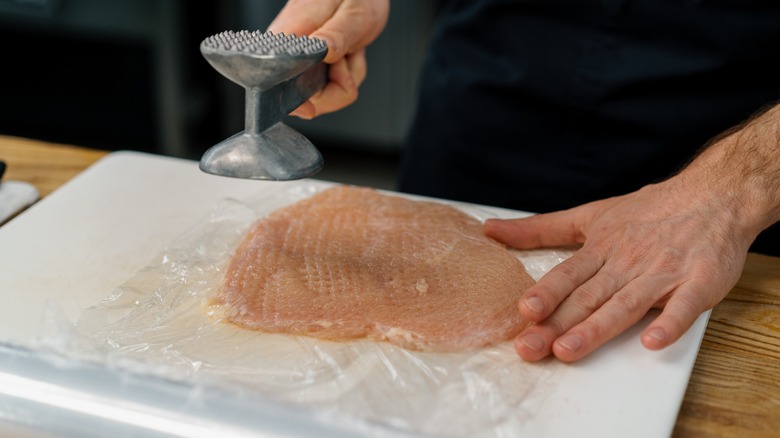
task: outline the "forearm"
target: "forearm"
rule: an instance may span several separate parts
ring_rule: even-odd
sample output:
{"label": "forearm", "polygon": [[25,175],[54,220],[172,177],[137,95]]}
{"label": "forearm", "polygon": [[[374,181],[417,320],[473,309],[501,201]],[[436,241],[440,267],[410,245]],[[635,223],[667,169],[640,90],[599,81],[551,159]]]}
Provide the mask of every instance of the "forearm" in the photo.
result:
{"label": "forearm", "polygon": [[676,177],[708,193],[702,198],[714,201],[719,207],[733,212],[738,225],[753,238],[764,229],[780,220],[780,105],[776,105],[763,112],[741,125],[725,133],[713,141]]}

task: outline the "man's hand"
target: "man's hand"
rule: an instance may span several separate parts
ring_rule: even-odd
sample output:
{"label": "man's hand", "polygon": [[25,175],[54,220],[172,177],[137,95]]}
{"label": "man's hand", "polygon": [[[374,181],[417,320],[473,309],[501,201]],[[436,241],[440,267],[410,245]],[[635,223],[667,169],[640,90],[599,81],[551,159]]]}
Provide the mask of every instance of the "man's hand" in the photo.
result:
{"label": "man's hand", "polygon": [[525,249],[582,244],[581,248],[570,258],[551,270],[523,295],[519,303],[520,314],[534,323],[517,337],[515,346],[521,358],[531,361],[539,360],[551,354],[566,362],[580,360],[638,321],[651,308],[663,308],[662,312],[643,332],[641,340],[645,347],[654,350],[666,347],[680,338],[700,314],[720,302],[736,283],[743,268],[748,248],[760,231],[780,219],[780,107],[776,107],[739,130],[712,145],[681,173],[661,183],[647,186],[636,192],[587,204],[569,210],[514,220],[490,220],[485,225],[486,234],[515,248]]}
{"label": "man's hand", "polygon": [[267,29],[275,33],[283,32],[287,34],[306,35],[322,39],[327,42],[329,50],[324,62],[331,64],[329,71],[330,82],[318,93],[313,96],[291,114],[308,119],[346,107],[355,101],[358,95],[358,88],[366,77],[367,71],[365,47],[375,40],[386,24],[389,14],[389,0],[289,0]]}

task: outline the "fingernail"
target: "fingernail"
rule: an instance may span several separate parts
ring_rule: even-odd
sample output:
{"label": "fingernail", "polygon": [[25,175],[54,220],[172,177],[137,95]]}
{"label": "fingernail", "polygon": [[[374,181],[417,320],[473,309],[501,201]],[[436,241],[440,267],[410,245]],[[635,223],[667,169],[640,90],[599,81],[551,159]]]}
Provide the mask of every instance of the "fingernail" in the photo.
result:
{"label": "fingernail", "polygon": [[664,341],[665,340],[667,336],[665,331],[661,328],[653,328],[646,334],[649,336],[660,342]]}
{"label": "fingernail", "polygon": [[582,340],[581,336],[577,335],[568,335],[561,338],[558,342],[558,344],[567,349],[571,351],[575,352],[581,348],[582,344]]}
{"label": "fingernail", "polygon": [[526,299],[525,304],[527,308],[536,313],[541,313],[544,309],[544,304],[542,300],[538,297],[533,296]]}
{"label": "fingernail", "polygon": [[289,114],[292,116],[294,116],[304,120],[311,120],[313,117],[308,113],[300,110],[296,110]]}
{"label": "fingernail", "polygon": [[525,346],[534,351],[537,352],[542,350],[544,346],[544,341],[542,337],[536,334],[529,334],[521,337],[521,341]]}

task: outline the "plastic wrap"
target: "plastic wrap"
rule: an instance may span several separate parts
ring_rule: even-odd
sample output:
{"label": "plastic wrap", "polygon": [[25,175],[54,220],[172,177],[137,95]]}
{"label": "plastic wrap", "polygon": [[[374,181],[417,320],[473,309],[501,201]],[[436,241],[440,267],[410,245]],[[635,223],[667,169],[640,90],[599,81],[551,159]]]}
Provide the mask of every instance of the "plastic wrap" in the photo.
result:
{"label": "plastic wrap", "polygon": [[[209,316],[207,302],[216,292],[233,251],[251,224],[267,213],[315,193],[328,186],[315,180],[269,186],[252,198],[242,201],[227,199],[216,206],[211,214],[170,244],[142,270],[95,305],[84,310],[76,325],[66,332],[55,326],[47,342],[71,353],[121,366],[129,364],[166,377],[195,382],[206,380],[226,386],[239,385],[275,399],[354,418],[356,422],[421,434],[441,436],[515,436],[554,383],[549,366],[521,362],[510,342],[489,348],[459,353],[431,353],[411,351],[382,342],[361,341],[333,342],[301,336],[265,333],[238,328]],[[517,254],[535,279],[569,255],[566,251],[528,251]],[[481,220],[496,216],[490,209],[456,205]]]}

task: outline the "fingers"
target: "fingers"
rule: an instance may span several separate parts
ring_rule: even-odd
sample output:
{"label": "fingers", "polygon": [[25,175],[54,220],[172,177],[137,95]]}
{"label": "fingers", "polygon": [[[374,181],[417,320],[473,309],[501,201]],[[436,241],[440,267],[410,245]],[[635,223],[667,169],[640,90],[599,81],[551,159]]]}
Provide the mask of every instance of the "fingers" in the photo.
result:
{"label": "fingers", "polygon": [[[611,291],[623,289],[630,278],[610,273],[608,269],[603,269],[594,275],[595,271],[601,269],[601,265],[597,263],[593,264],[586,270],[581,270],[575,259],[569,268],[559,264],[559,271],[553,270],[540,280],[539,284],[551,277],[552,281],[543,285],[546,289],[529,289],[520,304],[521,313],[527,318],[524,306],[527,306],[528,294],[544,303],[544,312],[538,312],[529,319],[538,323],[523,331],[516,341],[516,350],[523,359],[531,361],[542,359],[551,353],[554,341],[576,324],[585,320],[602,307],[611,298]],[[577,344],[574,338],[565,344],[570,350],[577,350],[582,344],[581,338]],[[562,293],[565,289],[570,292]]]}
{"label": "fingers", "polygon": [[331,64],[329,71],[329,82],[323,89],[290,114],[306,119],[309,119],[341,109],[353,103],[358,98],[358,88],[366,78],[367,70],[365,47],[375,39],[385,26],[389,13],[389,0],[289,0],[285,6],[269,27],[270,31],[308,35],[325,40],[328,45],[328,52],[323,62]]}
{"label": "fingers", "polygon": [[663,312],[642,332],[641,341],[649,349],[661,349],[677,341],[691,326],[702,312],[716,305],[737,282],[751,240],[733,232],[741,226],[737,216],[727,211],[717,216],[709,202],[692,203],[699,191],[683,190],[680,179],[671,179],[666,182],[647,186],[636,192],[587,204],[565,211],[516,220],[488,221],[485,225],[485,234],[511,246],[524,249],[582,243],[582,247],[575,255],[552,270],[525,293],[518,304],[520,314],[534,323],[516,338],[515,345],[518,355],[527,360],[538,360],[552,354],[564,362],[576,361],[586,356],[635,323],[652,307],[663,307]]}
{"label": "fingers", "polygon": [[311,35],[323,39],[329,44],[329,52],[325,59],[325,63],[332,63],[348,55],[353,54],[363,49],[377,38],[384,28],[389,16],[389,0],[342,0],[334,15],[323,25]]}
{"label": "fingers", "polygon": [[584,243],[585,238],[582,226],[584,215],[586,211],[584,207],[559,212],[537,215],[525,218],[505,220],[499,219],[489,219],[485,222],[484,229],[485,234],[509,246],[519,249],[528,249],[561,246]]}
{"label": "fingers", "polygon": [[[521,298],[518,307],[521,314],[525,319],[535,322],[539,322],[551,315],[561,303],[577,289],[588,282],[604,265],[604,259],[602,255],[586,250],[581,250],[555,267],[546,274],[533,286],[526,291]],[[612,290],[617,290],[612,278],[602,275],[600,280],[592,282],[587,288],[606,288],[612,285]]]}
{"label": "fingers", "polygon": [[[524,360],[536,361],[548,356],[552,350],[553,342],[574,324],[583,320],[602,305],[609,297],[607,291],[620,289],[624,284],[619,282],[619,276],[608,275],[607,271],[599,272],[603,267],[604,259],[596,254],[590,253],[586,250],[581,250],[569,259],[555,267],[524,293],[518,305],[519,311],[524,318],[537,323],[525,330],[516,338],[515,345],[517,352]],[[565,301],[565,305],[558,306]]]}
{"label": "fingers", "polygon": [[324,61],[331,64],[350,54],[363,49],[375,39],[385,26],[389,13],[389,2],[385,0],[290,0],[268,28],[272,31],[308,35],[325,40],[328,45],[328,53]]}
{"label": "fingers", "polygon": [[289,0],[282,9],[269,26],[268,30],[276,33],[283,32],[287,34],[295,33],[297,35],[309,35],[324,25],[334,14],[338,7],[340,1],[334,0]]}
{"label": "fingers", "polygon": [[323,62],[333,63],[358,50],[365,48],[374,38],[372,29],[361,26],[355,26],[355,23],[365,23],[365,19],[362,15],[360,10],[354,9],[344,8],[344,12],[335,15],[320,28],[310,35],[325,40],[328,45],[328,53]]}
{"label": "fingers", "polygon": [[[619,287],[614,296],[611,292],[616,284],[612,275],[600,275],[573,292],[571,296],[555,311],[551,317],[531,327],[519,335],[515,342],[516,351],[524,360],[533,361],[539,360],[552,353],[560,360],[567,362],[577,361],[588,355],[640,320],[659,298],[669,292],[658,288],[656,279],[639,277]],[[656,292],[652,295],[645,292],[655,288]]]}
{"label": "fingers", "polygon": [[635,324],[646,314],[657,298],[655,294],[642,293],[654,286],[652,280],[640,278],[630,283],[619,292],[606,301],[602,306],[586,319],[572,327],[553,341],[552,352],[559,359],[565,362],[571,362],[579,360],[588,355],[616,336]]}
{"label": "fingers", "polygon": [[367,72],[367,66],[364,49],[352,54],[331,65],[329,71],[329,82],[324,88],[290,114],[306,119],[310,119],[326,113],[333,112],[354,103],[358,96],[358,88],[366,78]]}
{"label": "fingers", "polygon": [[582,359],[639,321],[649,309],[662,305],[665,310],[642,332],[641,341],[645,347],[652,350],[662,349],[674,343],[690,328],[701,313],[714,306],[730,287],[716,290],[699,276],[686,281],[682,270],[674,272],[669,267],[666,259],[655,259],[648,264],[631,268],[624,261],[603,259],[587,265],[585,260],[598,258],[592,253],[588,254],[581,251],[574,255],[584,254],[584,258],[566,260],[573,266],[565,266],[566,262],[553,269],[522,297],[519,309],[525,318],[529,310],[528,300],[532,295],[543,303],[543,311],[534,313],[529,319],[537,322],[521,333],[514,342],[517,352],[524,360],[537,361],[552,354],[560,360],[570,362]]}
{"label": "fingers", "polygon": [[700,297],[705,296],[701,291],[696,291],[695,287],[686,284],[678,289],[665,306],[663,312],[642,332],[641,341],[644,346],[651,350],[659,350],[676,342],[694,323],[700,314],[712,307],[709,303],[702,302]]}
{"label": "fingers", "polygon": [[346,42],[355,38],[353,37],[348,38],[338,32],[360,32],[359,27],[353,26],[349,27],[339,23],[334,30],[333,26],[334,16],[339,8],[341,1],[337,0],[289,0],[277,16],[268,27],[269,31],[276,33],[282,32],[287,34],[306,35],[324,40],[328,46],[328,53],[324,59],[325,63],[333,63],[344,57],[346,48]]}

